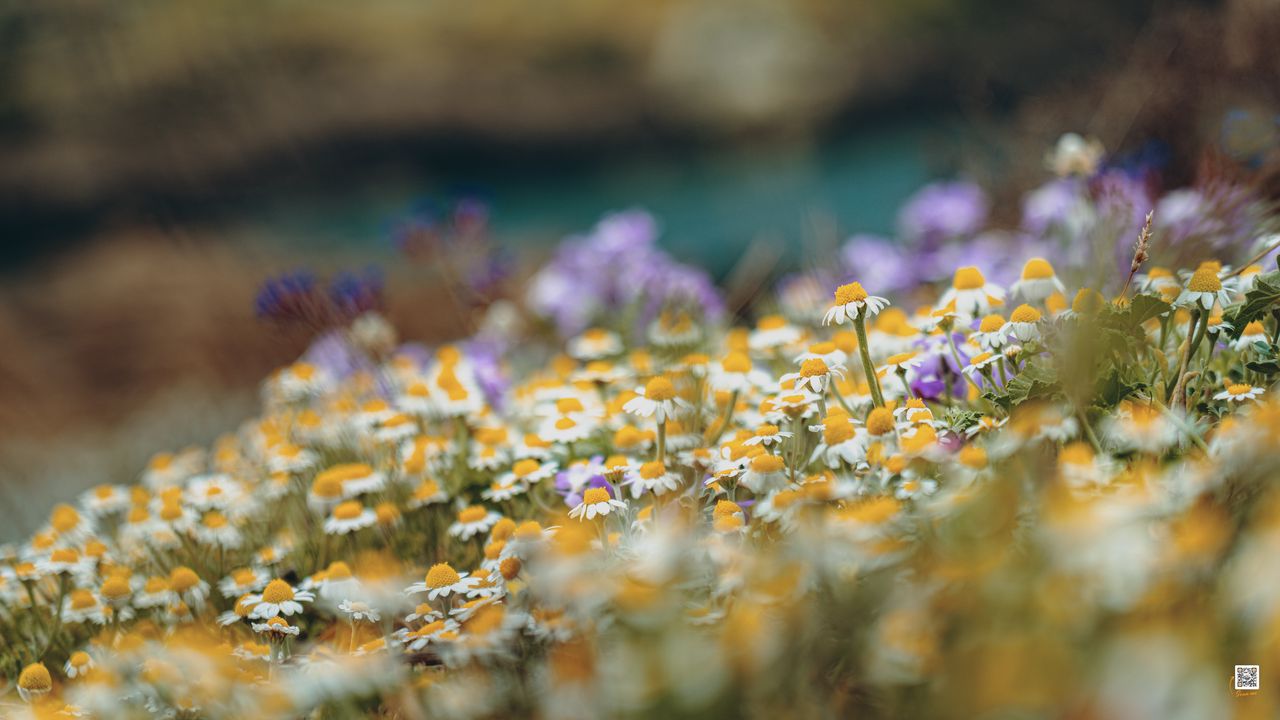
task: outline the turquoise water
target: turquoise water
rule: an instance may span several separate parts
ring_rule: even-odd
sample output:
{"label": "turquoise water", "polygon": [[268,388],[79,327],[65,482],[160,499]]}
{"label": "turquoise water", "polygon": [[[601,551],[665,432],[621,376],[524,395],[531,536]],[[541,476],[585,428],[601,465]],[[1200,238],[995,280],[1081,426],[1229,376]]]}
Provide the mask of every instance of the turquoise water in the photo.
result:
{"label": "turquoise water", "polygon": [[492,200],[495,235],[502,243],[524,250],[544,247],[567,234],[587,229],[606,211],[634,207],[647,208],[657,216],[663,229],[661,242],[678,257],[699,263],[722,274],[752,241],[764,241],[792,260],[802,257],[797,251],[816,243],[831,243],[854,232],[891,232],[899,203],[928,179],[924,143],[938,137],[939,125],[894,125],[812,146],[663,155],[556,167],[546,164],[519,168],[483,169],[433,174],[429,168],[361,182],[357,177],[340,193],[272,199],[244,209],[241,220],[249,234],[311,249],[355,250],[372,261],[386,260],[393,252],[387,237],[388,224],[415,200],[457,187],[478,188]]}

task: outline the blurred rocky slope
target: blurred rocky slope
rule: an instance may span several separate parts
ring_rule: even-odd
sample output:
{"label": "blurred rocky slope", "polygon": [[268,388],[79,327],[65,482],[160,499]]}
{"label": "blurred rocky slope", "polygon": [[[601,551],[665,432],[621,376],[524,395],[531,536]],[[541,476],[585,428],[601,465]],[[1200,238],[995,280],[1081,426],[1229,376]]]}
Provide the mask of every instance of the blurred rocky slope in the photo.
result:
{"label": "blurred rocky slope", "polygon": [[463,3],[370,0],[358,4],[297,2],[182,2],[49,0],[38,3],[9,3],[0,8],[0,194],[9,210],[105,208],[139,193],[180,194],[349,143],[391,144],[411,139],[435,143],[564,144],[566,151],[599,143],[631,144],[657,138],[732,139],[749,132],[803,137],[839,116],[879,103],[968,95],[981,104],[1087,69],[1133,34],[1148,13],[1147,3],[1086,0],[1068,4],[1046,0],[946,2],[942,0],[659,0],[643,3],[553,0],[532,4],[516,0]]}

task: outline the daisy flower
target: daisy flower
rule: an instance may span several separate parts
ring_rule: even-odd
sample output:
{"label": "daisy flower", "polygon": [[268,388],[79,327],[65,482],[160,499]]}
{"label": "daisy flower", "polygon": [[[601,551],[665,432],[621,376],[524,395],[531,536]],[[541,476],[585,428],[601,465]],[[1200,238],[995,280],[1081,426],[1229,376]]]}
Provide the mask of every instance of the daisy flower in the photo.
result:
{"label": "daisy flower", "polygon": [[1247,349],[1251,349],[1256,342],[1269,343],[1269,338],[1261,322],[1256,320],[1248,323],[1244,328],[1240,336],[1232,345],[1236,351],[1243,351]]}
{"label": "daisy flower", "polygon": [[518,481],[531,485],[554,476],[558,468],[557,463],[548,461],[543,463],[531,458],[525,458],[514,463],[510,472],[506,473],[498,478],[499,483],[513,483]]}
{"label": "daisy flower", "polygon": [[1019,279],[1010,286],[1009,291],[1013,296],[1021,298],[1030,303],[1042,303],[1055,293],[1065,294],[1066,290],[1062,282],[1058,278],[1052,265],[1045,258],[1035,257],[1028,260],[1024,265]]}
{"label": "daisy flower", "polygon": [[1004,305],[1004,290],[998,286],[987,282],[981,271],[977,267],[967,266],[955,270],[952,285],[941,297],[938,308],[952,308],[961,318],[970,319],[987,314],[992,308]]}
{"label": "daisy flower", "polygon": [[630,481],[633,497],[638,498],[644,492],[651,492],[655,495],[661,495],[678,490],[680,486],[680,477],[678,473],[668,472],[663,462],[651,461],[641,465]]}
{"label": "daisy flower", "polygon": [[496,480],[490,487],[481,492],[481,497],[492,502],[504,502],[524,493],[528,491],[528,486],[520,482],[512,481],[504,483]]}
{"label": "daisy flower", "polygon": [[674,385],[667,377],[660,375],[653,378],[644,386],[636,389],[637,396],[625,403],[623,410],[639,417],[654,417],[660,425],[672,418],[680,408],[688,406],[685,402],[676,396]]}
{"label": "daisy flower", "polygon": [[591,328],[569,341],[567,345],[567,350],[570,356],[582,361],[588,361],[600,359],[621,353],[623,349],[622,339],[614,332],[600,328]]}
{"label": "daisy flower", "polygon": [[592,520],[598,515],[604,517],[616,509],[624,509],[628,506],[624,501],[612,498],[607,488],[588,488],[582,492],[582,500],[579,504],[569,511],[569,517],[581,520]]}
{"label": "daisy flower", "polygon": [[471,505],[458,512],[456,521],[448,528],[449,535],[465,541],[478,534],[487,533],[502,516],[479,505]]}
{"label": "daisy flower", "polygon": [[412,495],[407,502],[409,508],[416,509],[433,504],[448,502],[448,495],[436,480],[428,478],[421,481],[415,488]]}
{"label": "daisy flower", "polygon": [[31,702],[35,698],[48,694],[52,689],[52,680],[50,672],[43,663],[38,662],[27,665],[21,670],[17,683],[17,688],[21,699],[25,702]]}
{"label": "daisy flower", "polygon": [[1218,393],[1213,396],[1215,400],[1227,400],[1233,402],[1242,402],[1255,400],[1265,392],[1264,388],[1257,387],[1247,384],[1229,384],[1224,391]]}
{"label": "daisy flower", "polygon": [[476,584],[477,580],[466,572],[458,573],[449,563],[438,563],[431,566],[426,574],[423,582],[416,583],[405,589],[405,593],[410,595],[423,593],[427,593],[429,602],[442,597],[448,597],[452,594],[460,594],[464,593]]}
{"label": "daisy flower", "polygon": [[216,618],[216,622],[221,626],[228,626],[233,625],[249,617],[254,607],[259,600],[259,596],[247,593],[240,596],[236,601],[232,609],[222,613]]}
{"label": "daisy flower", "polygon": [[701,341],[702,335],[700,327],[693,320],[688,313],[683,311],[678,312],[664,311],[648,325],[647,335],[651,343],[661,347],[679,347],[693,345]]}
{"label": "daisy flower", "polygon": [[1208,310],[1212,309],[1216,303],[1225,307],[1231,303],[1230,293],[1224,288],[1220,279],[1216,267],[1210,264],[1201,266],[1194,272],[1177,298],[1176,304],[1193,307],[1198,307]]}
{"label": "daisy flower", "polygon": [[761,445],[767,448],[773,445],[782,443],[785,439],[793,437],[793,433],[779,430],[778,426],[770,424],[761,424],[755,430],[753,436],[742,442],[747,445]]}
{"label": "daisy flower", "polygon": [[327,534],[336,535],[343,535],[369,527],[377,522],[377,515],[375,511],[366,507],[358,500],[348,500],[337,505],[324,523],[324,529]]}
{"label": "daisy flower", "polygon": [[885,307],[889,305],[889,301],[882,297],[870,296],[858,281],[839,286],[834,293],[835,304],[828,309],[823,318],[823,325],[829,325],[833,323],[842,324],[847,320],[851,321],[876,315]]}
{"label": "daisy flower", "polygon": [[1040,337],[1040,332],[1037,324],[1041,319],[1042,315],[1039,311],[1027,304],[1019,305],[1011,314],[1009,321],[1003,329],[1003,333],[1012,335],[1020,341],[1025,343]]}
{"label": "daisy flower", "polygon": [[796,327],[788,323],[785,317],[778,315],[770,315],[760,319],[755,330],[749,335],[748,346],[752,351],[763,352],[795,344],[801,339],[801,331]]}
{"label": "daisy flower", "polygon": [[422,627],[412,630],[404,628],[398,631],[398,638],[409,652],[419,652],[431,644],[448,641],[456,639],[459,625],[454,619],[439,619],[426,623]]}
{"label": "daisy flower", "polygon": [[168,580],[169,589],[187,603],[201,604],[209,591],[209,585],[196,574],[194,570],[186,566],[177,566],[171,571]]}
{"label": "daisy flower", "polygon": [[843,464],[855,467],[865,459],[865,448],[854,424],[846,415],[830,417],[822,425],[822,440],[815,449],[810,462],[820,462],[825,466],[832,469],[838,468]]}
{"label": "daisy flower", "polygon": [[305,590],[296,590],[283,579],[275,579],[267,584],[257,602],[250,613],[250,618],[255,619],[275,618],[280,615],[289,616],[303,612],[302,602],[312,602],[315,598],[314,594]]}
{"label": "daisy flower", "polygon": [[87,652],[80,650],[72,653],[64,665],[64,672],[69,679],[81,677],[88,673],[95,665],[93,659]]}
{"label": "daisy flower", "polygon": [[379,622],[381,617],[378,611],[370,606],[367,602],[348,600],[339,603],[338,609],[353,621],[365,621],[373,623]]}
{"label": "daisy flower", "polygon": [[1003,355],[990,352],[983,352],[971,357],[969,362],[963,370],[965,374],[975,378],[981,376],[984,369],[989,368],[1002,359]]}
{"label": "daisy flower", "polygon": [[780,379],[780,384],[794,383],[793,388],[802,390],[809,389],[817,395],[821,395],[832,380],[833,376],[844,377],[844,366],[828,367],[827,363],[820,358],[812,358],[802,361],[799,372],[785,374]]}
{"label": "daisy flower", "polygon": [[754,388],[763,388],[771,384],[772,378],[768,373],[754,368],[748,354],[740,352],[731,352],[719,362],[711,365],[709,376],[709,383],[713,389],[723,392],[741,392]]}
{"label": "daisy flower", "polygon": [[785,463],[782,457],[767,453],[763,453],[753,457],[739,479],[740,484],[758,495],[784,487],[787,480]]}
{"label": "daisy flower", "polygon": [[900,500],[912,499],[933,494],[937,488],[937,481],[929,478],[920,479],[908,476],[904,476],[895,489],[894,496]]}
{"label": "daisy flower", "polygon": [[230,549],[239,548],[243,541],[242,534],[227,518],[223,513],[217,510],[210,510],[204,515],[199,524],[195,525],[193,529],[196,538],[201,544]]}
{"label": "daisy flower", "polygon": [[239,596],[262,589],[270,579],[266,571],[256,568],[244,567],[232,571],[229,575],[219,581],[218,588],[221,594],[227,598]]}
{"label": "daisy flower", "polygon": [[129,494],[124,487],[119,485],[103,484],[95,487],[80,496],[80,503],[85,512],[92,516],[99,517],[123,511],[129,507]]}
{"label": "daisy flower", "polygon": [[296,637],[301,633],[298,627],[290,625],[286,619],[276,616],[272,616],[264,623],[250,623],[253,631],[260,634],[266,634],[274,638],[282,639],[286,637]]}

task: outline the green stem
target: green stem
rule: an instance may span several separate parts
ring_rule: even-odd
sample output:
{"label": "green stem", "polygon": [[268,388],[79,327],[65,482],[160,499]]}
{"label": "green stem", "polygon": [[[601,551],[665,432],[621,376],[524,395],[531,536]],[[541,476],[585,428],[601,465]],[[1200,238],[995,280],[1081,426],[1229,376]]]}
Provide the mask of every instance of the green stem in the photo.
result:
{"label": "green stem", "polygon": [[865,318],[860,314],[854,321],[854,327],[858,339],[860,356],[871,394],[873,403],[875,407],[885,406],[878,378],[871,360],[865,326]]}

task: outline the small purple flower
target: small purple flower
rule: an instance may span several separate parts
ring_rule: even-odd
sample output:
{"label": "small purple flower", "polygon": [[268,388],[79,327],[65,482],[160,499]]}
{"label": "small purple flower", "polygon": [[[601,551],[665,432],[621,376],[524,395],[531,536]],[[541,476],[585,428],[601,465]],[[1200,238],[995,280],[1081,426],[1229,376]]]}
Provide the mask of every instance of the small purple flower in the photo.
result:
{"label": "small purple flower", "polygon": [[359,272],[343,271],[332,280],[329,287],[329,297],[332,305],[339,317],[349,320],[367,312],[381,310],[384,305],[384,281],[382,273],[378,268],[370,266]]}
{"label": "small purple flower", "polygon": [[260,318],[280,322],[302,322],[310,324],[322,319],[327,310],[327,304],[319,291],[315,275],[309,271],[299,270],[266,279],[260,288],[254,302],[255,314]]}
{"label": "small purple flower", "polygon": [[885,238],[867,234],[859,234],[850,237],[840,251],[840,258],[847,273],[842,279],[849,281],[856,280],[865,284],[871,292],[886,293],[899,292],[913,288],[924,279],[918,273],[919,263],[912,261],[902,247]]}
{"label": "small purple flower", "polygon": [[909,198],[899,211],[898,221],[901,235],[910,243],[919,244],[927,248],[947,240],[969,236],[981,229],[986,222],[988,210],[988,199],[979,185],[968,181],[931,183],[922,188]]}

